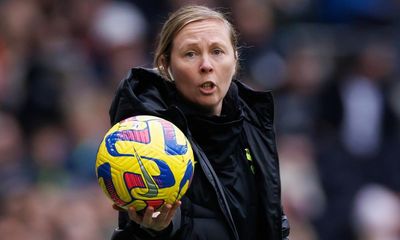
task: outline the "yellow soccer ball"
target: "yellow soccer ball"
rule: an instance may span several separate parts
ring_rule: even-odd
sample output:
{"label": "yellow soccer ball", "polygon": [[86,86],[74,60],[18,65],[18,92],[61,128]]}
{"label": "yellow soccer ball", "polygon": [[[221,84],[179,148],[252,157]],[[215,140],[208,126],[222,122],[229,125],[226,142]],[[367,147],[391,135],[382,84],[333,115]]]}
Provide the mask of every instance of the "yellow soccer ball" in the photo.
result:
{"label": "yellow soccer ball", "polygon": [[153,206],[155,210],[167,203],[172,204],[183,196],[186,192],[190,185],[194,171],[194,158],[191,146],[184,134],[172,123],[164,119],[158,117],[145,115],[141,115],[128,118],[114,125],[106,134],[99,147],[96,160],[96,171],[98,182],[104,193],[117,205],[125,209],[131,206],[135,207],[136,211],[140,211],[149,206]]}

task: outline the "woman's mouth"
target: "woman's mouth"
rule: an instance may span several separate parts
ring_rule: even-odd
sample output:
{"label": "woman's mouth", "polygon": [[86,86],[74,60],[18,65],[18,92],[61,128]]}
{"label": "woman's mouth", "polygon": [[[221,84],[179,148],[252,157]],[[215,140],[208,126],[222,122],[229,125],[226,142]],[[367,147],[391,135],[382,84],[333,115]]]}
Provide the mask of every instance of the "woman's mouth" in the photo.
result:
{"label": "woman's mouth", "polygon": [[215,84],[211,82],[208,82],[204,83],[200,86],[203,88],[209,89],[215,86]]}
{"label": "woman's mouth", "polygon": [[216,89],[216,87],[215,83],[211,82],[206,82],[200,85],[200,91],[204,94],[208,95],[213,93]]}

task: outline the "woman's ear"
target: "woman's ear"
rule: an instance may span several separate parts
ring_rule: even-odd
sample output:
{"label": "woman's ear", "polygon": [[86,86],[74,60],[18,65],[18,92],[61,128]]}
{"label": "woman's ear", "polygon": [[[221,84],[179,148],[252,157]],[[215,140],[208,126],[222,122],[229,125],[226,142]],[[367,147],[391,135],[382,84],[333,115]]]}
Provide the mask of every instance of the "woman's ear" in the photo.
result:
{"label": "woman's ear", "polygon": [[235,77],[240,70],[240,66],[239,51],[237,50],[236,49],[234,53],[235,59],[235,65],[234,72],[233,76]]}
{"label": "woman's ear", "polygon": [[171,67],[169,66],[168,66],[167,70],[169,78],[171,81],[174,81],[174,79],[173,75],[171,71]]}
{"label": "woman's ear", "polygon": [[161,73],[163,76],[168,77],[168,71],[169,65],[167,64],[167,60],[165,55],[164,55],[160,57],[160,67],[159,67],[162,72]]}

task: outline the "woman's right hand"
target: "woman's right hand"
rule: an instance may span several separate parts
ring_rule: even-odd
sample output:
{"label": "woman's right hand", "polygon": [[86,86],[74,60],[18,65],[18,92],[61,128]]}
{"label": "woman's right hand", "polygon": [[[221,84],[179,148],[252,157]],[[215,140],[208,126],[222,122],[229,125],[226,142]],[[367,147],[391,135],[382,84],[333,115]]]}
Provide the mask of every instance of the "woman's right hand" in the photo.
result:
{"label": "woman's right hand", "polygon": [[171,222],[174,215],[175,215],[176,211],[181,205],[181,201],[176,201],[173,205],[169,204],[164,204],[159,211],[156,212],[153,207],[150,206],[146,208],[145,212],[144,212],[143,216],[137,213],[135,208],[132,206],[126,210],[114,204],[113,207],[115,210],[122,211],[127,211],[130,219],[144,228],[149,229],[156,231],[161,231],[168,227]]}

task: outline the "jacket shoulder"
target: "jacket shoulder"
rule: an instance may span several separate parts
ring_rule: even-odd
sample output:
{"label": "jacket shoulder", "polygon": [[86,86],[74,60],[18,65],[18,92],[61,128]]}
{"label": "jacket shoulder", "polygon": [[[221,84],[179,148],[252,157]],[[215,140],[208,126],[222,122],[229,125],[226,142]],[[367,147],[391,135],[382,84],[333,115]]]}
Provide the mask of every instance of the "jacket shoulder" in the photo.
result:
{"label": "jacket shoulder", "polygon": [[239,96],[244,106],[245,117],[249,120],[258,124],[263,125],[269,128],[273,127],[274,121],[274,110],[275,112],[274,104],[274,100],[273,95],[271,90],[263,91],[259,91],[255,90],[243,83],[239,81],[235,80],[234,82],[238,88]]}
{"label": "jacket shoulder", "polygon": [[161,77],[158,72],[152,69],[140,68],[132,68],[127,77],[120,82],[113,99],[109,111],[109,113],[111,124],[114,124],[125,118],[135,115],[144,114],[157,115],[157,111],[164,110],[167,108],[171,99],[174,89],[173,83],[169,82]]}

